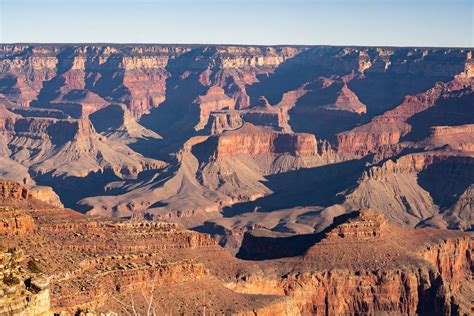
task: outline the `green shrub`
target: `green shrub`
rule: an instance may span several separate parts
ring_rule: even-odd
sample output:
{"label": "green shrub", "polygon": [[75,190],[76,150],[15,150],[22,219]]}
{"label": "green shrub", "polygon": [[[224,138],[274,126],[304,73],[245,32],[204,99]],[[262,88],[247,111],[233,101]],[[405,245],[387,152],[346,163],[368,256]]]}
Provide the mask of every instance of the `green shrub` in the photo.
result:
{"label": "green shrub", "polygon": [[6,275],[3,280],[3,283],[9,286],[11,286],[16,285],[20,283],[20,280],[15,276],[11,274],[7,275]]}
{"label": "green shrub", "polygon": [[27,266],[29,271],[33,273],[42,273],[42,271],[35,260],[29,260]]}

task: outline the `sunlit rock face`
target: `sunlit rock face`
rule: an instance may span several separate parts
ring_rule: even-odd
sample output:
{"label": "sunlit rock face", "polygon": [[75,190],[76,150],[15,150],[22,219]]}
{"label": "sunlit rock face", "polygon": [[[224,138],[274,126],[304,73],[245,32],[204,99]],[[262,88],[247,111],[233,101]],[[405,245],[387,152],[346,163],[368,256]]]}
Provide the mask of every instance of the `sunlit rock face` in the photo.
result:
{"label": "sunlit rock face", "polygon": [[411,229],[394,224],[381,213],[371,209],[363,209],[338,216],[322,232],[292,235],[272,232],[263,228],[246,233],[238,257],[252,260],[241,260],[232,256],[209,235],[183,229],[179,224],[147,220],[120,220],[86,215],[42,202],[31,196],[23,185],[10,181],[1,181],[3,193],[0,203],[0,218],[3,224],[27,217],[33,226],[31,231],[15,231],[0,229],[3,244],[0,253],[1,311],[21,315],[74,314],[79,309],[92,315],[119,314],[124,310],[163,313],[172,308],[180,313],[191,313],[205,309],[210,313],[227,312],[238,315],[334,315],[358,313],[386,313],[435,315],[469,314],[470,282],[473,242],[471,233],[429,228]]}

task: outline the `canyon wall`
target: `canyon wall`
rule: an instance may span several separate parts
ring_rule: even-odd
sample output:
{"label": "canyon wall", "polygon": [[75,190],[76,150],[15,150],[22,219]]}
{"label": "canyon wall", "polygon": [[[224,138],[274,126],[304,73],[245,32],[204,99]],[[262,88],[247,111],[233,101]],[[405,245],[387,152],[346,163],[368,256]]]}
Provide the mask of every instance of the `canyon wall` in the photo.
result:
{"label": "canyon wall", "polygon": [[[470,308],[468,279],[472,268],[472,236],[456,237],[447,232],[443,237],[436,235],[435,230],[403,230],[388,223],[380,213],[369,210],[351,216],[345,215],[334,219],[333,225],[315,239],[320,239],[305,249],[302,261],[297,263],[292,258],[280,259],[268,273],[259,272],[241,275],[237,281],[227,284],[230,288],[245,293],[258,293],[286,295],[294,299],[302,314],[323,315],[334,315],[362,313],[392,313],[408,315],[447,315],[469,313]],[[248,256],[254,251],[257,257],[262,249],[257,244],[255,248],[248,248]],[[300,244],[299,240],[286,238],[286,243]],[[412,248],[402,250],[405,245]],[[258,236],[255,240],[248,242],[258,242]],[[283,244],[276,239],[276,244]]]}
{"label": "canyon wall", "polygon": [[[473,267],[472,252],[473,242],[472,233],[428,228],[413,229],[394,224],[387,220],[382,213],[368,209],[348,213],[335,218],[331,225],[319,233],[294,236],[279,234],[264,229],[258,234],[244,236],[248,261],[236,259],[219,246],[209,235],[182,229],[179,224],[150,221],[121,221],[89,216],[70,210],[44,204],[36,204],[33,198],[10,193],[20,192],[23,186],[9,182],[0,214],[2,220],[7,220],[18,215],[30,217],[34,225],[34,233],[24,232],[13,234],[0,229],[1,240],[8,249],[0,257],[1,277],[8,279],[0,285],[5,290],[0,298],[8,300],[6,311],[29,315],[72,314],[80,312],[92,314],[130,312],[133,304],[137,310],[144,311],[150,308],[156,312],[191,313],[205,309],[207,313],[228,313],[238,315],[304,315],[308,314],[323,315],[394,313],[408,315],[461,315],[470,312],[471,271]],[[274,254],[274,249],[281,247],[280,257],[271,259],[267,254]],[[19,283],[9,284],[13,272]],[[26,199],[33,203],[23,207],[19,203]],[[17,205],[13,213],[5,209],[9,205]],[[267,257],[258,257],[266,252]]]}
{"label": "canyon wall", "polygon": [[334,216],[360,208],[372,207],[383,213],[390,221],[412,227],[419,225],[469,230],[473,223],[467,211],[472,208],[470,196],[472,148],[473,61],[471,48],[415,48],[299,46],[62,44],[5,44],[0,46],[0,176],[22,182],[35,197],[57,206],[63,204],[93,215],[176,222],[187,228],[206,229],[225,227],[221,240],[232,240],[235,252],[246,231],[259,228],[286,234],[317,234],[330,224]]}
{"label": "canyon wall", "polygon": [[247,124],[237,130],[224,133],[218,136],[211,137],[204,146],[208,147],[217,158],[223,158],[228,156],[247,155],[255,155],[271,153],[275,154],[284,153],[289,153],[294,155],[305,156],[315,155],[317,152],[316,138],[312,135],[306,134],[290,134],[280,133],[267,129],[257,128],[253,125]]}

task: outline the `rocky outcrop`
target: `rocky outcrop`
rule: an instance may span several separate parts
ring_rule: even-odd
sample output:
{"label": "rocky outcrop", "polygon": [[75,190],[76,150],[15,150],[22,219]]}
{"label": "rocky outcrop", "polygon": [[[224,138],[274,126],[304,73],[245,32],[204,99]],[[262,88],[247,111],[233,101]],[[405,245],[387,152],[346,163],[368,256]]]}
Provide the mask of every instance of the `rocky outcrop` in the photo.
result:
{"label": "rocky outcrop", "polygon": [[401,104],[397,106],[393,109],[373,118],[370,123],[355,128],[350,131],[344,132],[337,135],[338,151],[342,153],[350,153],[363,156],[384,146],[398,144],[406,135],[411,135],[410,139],[417,139],[429,130],[424,131],[417,129],[416,123],[416,117],[421,115],[426,111],[432,111],[420,125],[424,126],[443,121],[438,117],[445,115],[444,121],[449,122],[456,126],[465,121],[460,117],[458,117],[459,113],[454,114],[452,107],[458,108],[460,112],[465,111],[470,112],[469,104],[472,97],[472,79],[457,76],[455,79],[447,83],[438,83],[432,88],[419,94],[412,96],[406,96]]}
{"label": "rocky outcrop", "polygon": [[20,184],[14,181],[4,180],[0,180],[0,199],[3,200],[23,200],[28,198],[29,196],[29,190]]}
{"label": "rocky outcrop", "polygon": [[361,239],[379,237],[381,236],[387,222],[384,215],[370,209],[369,209],[356,213],[356,217],[347,219],[343,216],[334,219],[334,228],[330,228],[328,233],[326,233],[325,238],[329,240],[341,238],[352,238]]}
{"label": "rocky outcrop", "polygon": [[20,235],[24,235],[28,233],[32,233],[36,227],[34,219],[29,215],[16,211],[20,207],[25,207],[29,202],[32,196],[29,190],[24,186],[14,181],[6,180],[0,180],[0,205],[2,205],[0,208],[0,233],[9,236]]}
{"label": "rocky outcrop", "polygon": [[353,91],[348,88],[347,84],[344,84],[340,91],[337,95],[335,102],[332,104],[325,106],[325,108],[333,110],[339,110],[351,112],[354,112],[358,114],[362,114],[367,112],[366,106],[360,102],[358,98]]}
{"label": "rocky outcrop", "polygon": [[299,308],[302,314],[325,315],[335,315],[361,313],[397,313],[411,315],[419,314],[424,315],[436,314],[445,315],[469,313],[469,289],[458,290],[458,285],[466,286],[472,264],[470,257],[472,239],[470,235],[454,236],[450,233],[433,230],[404,230],[387,222],[382,215],[372,211],[361,211],[336,218],[333,225],[319,238],[314,245],[309,247],[295,270],[293,263],[295,258],[280,259],[266,272],[242,273],[236,281],[228,284],[231,289],[245,293],[258,293],[286,295],[292,298]]}
{"label": "rocky outcrop", "polygon": [[8,315],[47,316],[52,315],[50,308],[50,298],[49,279],[41,275],[33,275],[33,273],[27,273],[20,267],[25,258],[23,252],[17,249],[12,248],[6,252],[3,248],[0,254],[0,315]]}
{"label": "rocky outcrop", "polygon": [[246,124],[238,130],[226,132],[217,136],[211,136],[202,146],[209,145],[211,151],[215,157],[222,158],[230,156],[245,155],[255,155],[271,153],[273,154],[286,153],[301,156],[309,156],[317,154],[317,146],[315,136],[307,134],[293,134],[276,132],[269,129],[256,127],[250,124]]}
{"label": "rocky outcrop", "polygon": [[456,150],[467,151],[474,151],[474,124],[465,124],[467,125],[451,126],[432,126],[429,137],[423,141],[424,144],[433,146],[437,147],[441,147],[447,145],[451,148]]}
{"label": "rocky outcrop", "polygon": [[277,108],[273,108],[269,104],[268,107],[254,107],[241,110],[219,111],[211,113],[210,124],[210,128],[211,134],[219,134],[231,130],[235,130],[241,127],[246,123],[253,124],[251,125],[270,127],[276,131],[292,132],[287,123],[287,114]]}
{"label": "rocky outcrop", "polygon": [[214,112],[210,114],[209,123],[210,121],[210,128],[211,134],[219,134],[225,131],[229,130],[233,130],[241,127],[244,123],[242,119],[241,115],[239,111],[220,111]]}
{"label": "rocky outcrop", "polygon": [[198,130],[204,128],[208,122],[209,116],[211,112],[218,111],[224,109],[233,110],[235,105],[235,100],[225,95],[224,91],[221,87],[213,86],[207,92],[205,96],[200,96],[194,101],[200,108],[200,121],[196,128]]}
{"label": "rocky outcrop", "polygon": [[59,197],[54,191],[51,187],[43,186],[34,186],[29,190],[31,197],[32,197],[38,200],[46,203],[56,207],[64,207]]}
{"label": "rocky outcrop", "polygon": [[36,226],[34,220],[31,216],[20,213],[16,211],[14,207],[0,207],[1,217],[0,221],[1,225],[0,228],[0,233],[8,236],[19,235],[24,235],[33,232]]}
{"label": "rocky outcrop", "polygon": [[135,177],[140,171],[163,167],[164,163],[160,161],[146,158],[133,151],[124,144],[112,139],[108,139],[98,134],[88,118],[79,120],[69,119],[41,118],[22,117],[16,119],[9,132],[5,141],[9,146],[7,154],[13,159],[26,166],[30,167],[32,172],[36,174],[45,174],[53,172],[54,176],[65,174],[84,177],[90,173],[102,171],[107,169],[112,170],[115,174],[126,177]]}

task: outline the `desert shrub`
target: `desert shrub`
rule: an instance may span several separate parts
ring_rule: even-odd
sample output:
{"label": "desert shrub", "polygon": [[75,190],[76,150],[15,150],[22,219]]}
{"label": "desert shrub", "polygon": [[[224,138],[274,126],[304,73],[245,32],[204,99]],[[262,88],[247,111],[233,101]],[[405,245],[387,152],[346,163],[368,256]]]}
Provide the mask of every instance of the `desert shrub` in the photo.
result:
{"label": "desert shrub", "polygon": [[7,286],[11,286],[16,285],[20,283],[20,281],[17,277],[12,274],[9,274],[5,276],[3,280],[3,283],[7,285]]}
{"label": "desert shrub", "polygon": [[42,273],[42,271],[35,260],[29,260],[27,264],[28,270],[33,273]]}

